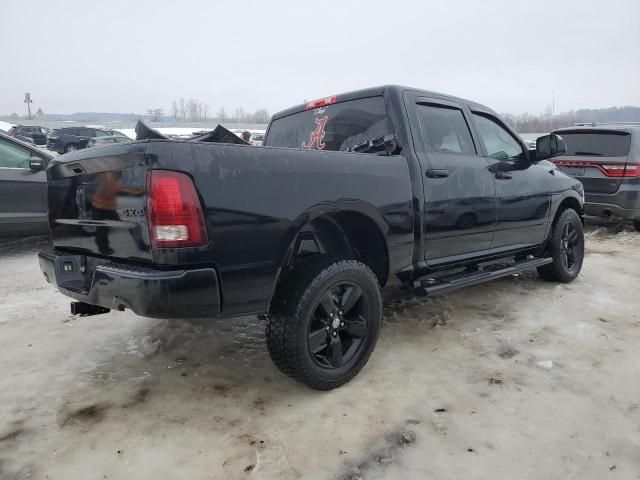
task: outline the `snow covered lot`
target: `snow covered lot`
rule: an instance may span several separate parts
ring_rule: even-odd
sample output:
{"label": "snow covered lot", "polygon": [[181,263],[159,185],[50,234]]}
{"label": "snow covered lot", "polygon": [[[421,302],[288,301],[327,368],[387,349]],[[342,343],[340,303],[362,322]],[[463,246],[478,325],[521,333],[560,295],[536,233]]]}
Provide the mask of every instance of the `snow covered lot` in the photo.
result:
{"label": "snow covered lot", "polygon": [[640,478],[640,234],[589,227],[584,271],[572,285],[545,283],[534,274],[508,278],[429,300],[394,291],[386,292],[385,320],[378,345],[366,368],[352,382],[335,391],[319,393],[287,380],[271,364],[264,344],[261,321],[251,318],[190,323],[139,318],[128,312],[76,319],[68,314],[68,301],[41,278],[35,254],[45,240],[8,242],[0,250],[0,479],[333,479],[458,479],[567,479]]}

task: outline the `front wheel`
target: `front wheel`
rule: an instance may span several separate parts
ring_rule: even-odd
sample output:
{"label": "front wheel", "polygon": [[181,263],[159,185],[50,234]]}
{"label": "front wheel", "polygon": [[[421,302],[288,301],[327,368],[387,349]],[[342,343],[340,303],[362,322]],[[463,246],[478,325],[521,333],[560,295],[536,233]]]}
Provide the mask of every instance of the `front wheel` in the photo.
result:
{"label": "front wheel", "polygon": [[558,217],[553,225],[549,240],[548,250],[553,260],[551,263],[538,268],[538,272],[541,277],[546,280],[568,283],[575,279],[578,275],[582,266],[584,255],[584,236],[582,223],[580,217],[576,211],[572,209],[565,209]]}
{"label": "front wheel", "polygon": [[283,373],[317,390],[328,390],[339,387],[353,378],[366,364],[377,342],[382,316],[382,303],[380,289],[375,275],[367,266],[355,260],[330,260],[323,255],[303,261],[290,272],[286,273],[279,286],[267,320],[266,333],[267,346],[272,360]]}
{"label": "front wheel", "polygon": [[640,219],[637,219],[633,221],[633,224],[636,231],[640,232]]}
{"label": "front wheel", "polygon": [[78,149],[77,145],[73,144],[69,144],[64,148],[64,152],[67,153],[75,151],[79,150]]}

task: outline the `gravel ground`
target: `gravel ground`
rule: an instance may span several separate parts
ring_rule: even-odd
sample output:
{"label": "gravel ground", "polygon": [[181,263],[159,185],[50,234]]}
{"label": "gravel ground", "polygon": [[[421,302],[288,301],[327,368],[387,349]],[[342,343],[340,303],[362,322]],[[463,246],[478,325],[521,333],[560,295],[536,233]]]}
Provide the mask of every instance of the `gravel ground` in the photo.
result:
{"label": "gravel ground", "polygon": [[0,255],[0,479],[299,479],[504,479],[640,479],[640,234],[592,226],[588,231],[587,254],[582,275],[570,285],[546,283],[533,274],[511,277],[428,300],[392,290],[385,292],[385,319],[377,348],[362,373],[342,389],[320,394],[290,381],[275,370],[266,352],[261,321],[251,318],[190,323],[139,318],[128,312],[76,319],[68,314],[68,300],[46,283],[39,273],[35,252],[47,242],[39,238],[2,244]]}

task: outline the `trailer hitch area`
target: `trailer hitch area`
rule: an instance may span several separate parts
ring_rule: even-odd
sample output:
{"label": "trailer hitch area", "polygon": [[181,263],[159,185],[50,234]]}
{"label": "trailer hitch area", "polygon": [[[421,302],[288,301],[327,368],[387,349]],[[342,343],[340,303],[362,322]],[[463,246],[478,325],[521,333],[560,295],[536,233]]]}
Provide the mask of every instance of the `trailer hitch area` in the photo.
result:
{"label": "trailer hitch area", "polygon": [[109,313],[111,309],[100,306],[93,305],[82,302],[71,302],[70,306],[71,310],[71,314],[75,315],[79,315],[83,317]]}

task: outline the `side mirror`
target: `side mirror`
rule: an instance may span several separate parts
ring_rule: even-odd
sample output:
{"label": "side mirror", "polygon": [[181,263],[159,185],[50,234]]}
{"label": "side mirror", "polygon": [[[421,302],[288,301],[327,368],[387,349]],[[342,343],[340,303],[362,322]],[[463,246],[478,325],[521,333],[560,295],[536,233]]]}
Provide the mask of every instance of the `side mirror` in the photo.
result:
{"label": "side mirror", "polygon": [[567,152],[565,141],[558,135],[554,134],[550,134],[539,137],[536,141],[536,160],[543,160],[562,155]]}
{"label": "side mirror", "polygon": [[33,171],[41,171],[44,167],[44,161],[41,157],[31,156],[29,160],[29,168]]}

